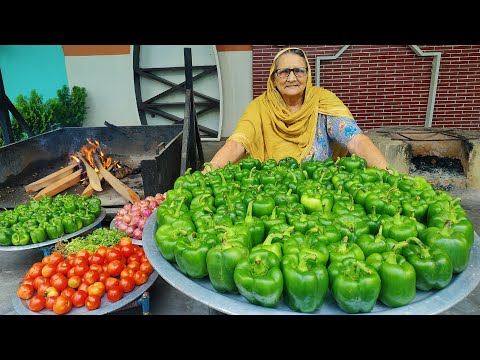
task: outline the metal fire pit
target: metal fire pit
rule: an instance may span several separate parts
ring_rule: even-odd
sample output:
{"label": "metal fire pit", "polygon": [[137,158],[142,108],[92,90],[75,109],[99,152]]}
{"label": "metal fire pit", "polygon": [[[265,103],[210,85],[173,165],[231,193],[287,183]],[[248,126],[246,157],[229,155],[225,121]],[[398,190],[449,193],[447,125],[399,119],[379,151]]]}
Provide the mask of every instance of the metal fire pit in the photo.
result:
{"label": "metal fire pit", "polygon": [[[82,146],[87,144],[87,139],[98,140],[105,154],[113,159],[134,169],[139,169],[137,173],[120,180],[135,191],[142,197],[165,191],[172,187],[175,179],[179,176],[182,145],[183,125],[170,125],[152,126],[147,126],[70,127],[58,129],[11,144],[4,146],[0,148],[0,208],[13,208],[19,204],[28,202],[32,194],[25,193],[24,186],[41,178],[67,165],[70,161],[69,156],[74,154],[80,150]],[[94,193],[101,199],[103,207],[114,207],[121,206],[127,201],[105,182],[104,191]],[[66,190],[65,193],[80,194],[86,186],[79,183]]]}

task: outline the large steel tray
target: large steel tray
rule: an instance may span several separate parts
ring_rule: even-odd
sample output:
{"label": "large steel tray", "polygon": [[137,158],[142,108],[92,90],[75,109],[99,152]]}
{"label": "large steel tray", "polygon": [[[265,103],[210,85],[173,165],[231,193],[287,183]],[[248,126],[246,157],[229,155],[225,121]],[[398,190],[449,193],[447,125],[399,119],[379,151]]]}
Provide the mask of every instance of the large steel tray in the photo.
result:
{"label": "large steel tray", "polygon": [[[276,308],[268,308],[251,304],[242,296],[238,294],[221,294],[216,291],[211,284],[208,277],[200,279],[192,279],[182,274],[177,265],[166,261],[157,248],[154,237],[158,227],[156,219],[156,209],[145,224],[142,241],[145,252],[152,265],[161,277],[171,285],[188,296],[210,307],[226,314],[256,315],[299,315],[303,313],[292,311],[282,300]],[[417,291],[416,297],[410,304],[396,308],[386,307],[379,300],[371,312],[363,315],[429,315],[438,314],[452,307],[470,294],[480,282],[480,238],[475,232],[474,244],[471,250],[471,257],[468,267],[462,272],[453,276],[451,283],[445,289],[430,291]],[[340,309],[329,291],[320,309],[311,314],[317,315],[349,315]]]}
{"label": "large steel tray", "polygon": [[37,248],[42,248],[70,238],[76,237],[98,226],[105,217],[106,215],[106,211],[103,207],[100,214],[93,223],[88,225],[73,233],[69,234],[65,234],[61,237],[56,239],[48,240],[40,243],[23,245],[15,246],[16,245],[0,246],[0,251],[19,251],[32,249]]}

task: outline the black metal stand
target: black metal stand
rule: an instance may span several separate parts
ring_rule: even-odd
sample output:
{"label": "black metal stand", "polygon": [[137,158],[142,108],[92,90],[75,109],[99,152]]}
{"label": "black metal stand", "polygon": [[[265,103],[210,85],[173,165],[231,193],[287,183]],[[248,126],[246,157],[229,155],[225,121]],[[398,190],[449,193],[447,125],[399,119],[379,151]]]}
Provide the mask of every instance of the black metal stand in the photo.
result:
{"label": "black metal stand", "polygon": [[197,120],[197,116],[195,108],[192,74],[192,60],[190,48],[184,48],[186,85],[185,108],[183,129],[174,139],[167,144],[159,144],[158,153],[154,160],[141,160],[141,169],[144,192],[145,196],[163,193],[173,188],[174,182],[180,175],[184,175],[186,170],[190,167],[194,171],[200,168],[204,163],[204,158]]}
{"label": "black metal stand", "polygon": [[9,111],[17,121],[22,128],[24,132],[30,136],[34,136],[34,134],[22,116],[15,107],[6,94],[3,81],[3,80],[0,68],[0,126],[2,129],[2,133],[5,145],[9,144],[15,141],[13,131],[10,120],[9,115]]}

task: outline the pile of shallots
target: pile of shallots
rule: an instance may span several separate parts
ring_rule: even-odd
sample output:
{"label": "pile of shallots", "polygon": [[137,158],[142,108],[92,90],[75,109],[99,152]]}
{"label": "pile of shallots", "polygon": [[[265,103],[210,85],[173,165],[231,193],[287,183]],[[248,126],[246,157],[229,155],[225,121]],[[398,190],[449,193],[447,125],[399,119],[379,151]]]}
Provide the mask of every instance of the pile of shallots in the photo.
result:
{"label": "pile of shallots", "polygon": [[129,202],[125,204],[122,208],[118,210],[114,219],[115,228],[119,231],[124,232],[130,237],[136,239],[141,240],[142,238],[144,226],[146,222],[152,213],[161,203],[165,201],[165,198],[163,194],[158,193],[154,196],[148,196],[144,199],[133,204]]}

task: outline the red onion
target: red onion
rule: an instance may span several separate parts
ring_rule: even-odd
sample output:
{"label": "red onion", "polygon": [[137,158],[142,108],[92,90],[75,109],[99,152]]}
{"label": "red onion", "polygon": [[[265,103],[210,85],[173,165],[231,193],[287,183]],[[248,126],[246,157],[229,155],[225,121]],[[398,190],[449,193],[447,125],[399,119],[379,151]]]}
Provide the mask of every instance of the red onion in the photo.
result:
{"label": "red onion", "polygon": [[117,224],[117,230],[119,230],[121,232],[126,232],[126,231],[128,227],[128,225],[124,223]]}
{"label": "red onion", "polygon": [[143,218],[147,218],[151,215],[152,211],[152,209],[147,208],[143,208],[145,209],[142,209],[141,214]]}
{"label": "red onion", "polygon": [[153,196],[148,196],[144,199],[150,202],[155,201],[155,197]]}
{"label": "red onion", "polygon": [[124,204],[123,208],[127,210],[128,211],[131,209],[132,205],[129,201],[128,203]]}
{"label": "red onion", "polygon": [[130,214],[133,218],[133,216],[137,216],[140,217],[141,215],[141,210],[136,210],[138,211],[134,211],[130,212]]}
{"label": "red onion", "polygon": [[128,210],[124,208],[122,208],[117,211],[117,215],[126,215],[128,212]]}
{"label": "red onion", "polygon": [[132,236],[135,229],[133,228],[135,227],[129,226],[128,226],[126,230],[125,229],[125,233],[129,236]]}
{"label": "red onion", "polygon": [[129,225],[135,228],[136,227],[138,226],[139,221],[140,217],[138,216],[132,216],[131,221]]}
{"label": "red onion", "polygon": [[134,203],[140,207],[140,208],[144,208],[148,206],[149,205],[149,201],[145,200],[141,200],[139,201],[136,203]]}
{"label": "red onion", "polygon": [[152,201],[151,203],[150,201],[148,208],[152,210],[152,211],[158,207],[159,205],[156,201]]}
{"label": "red onion", "polygon": [[133,204],[130,210],[130,212],[133,212],[141,210],[140,209],[140,205],[139,207],[136,203],[134,204]]}
{"label": "red onion", "polygon": [[147,220],[146,218],[140,218],[137,226],[143,230],[143,228]]}
{"label": "red onion", "polygon": [[122,219],[125,224],[130,224],[132,217],[130,214],[127,214],[123,216],[123,219]]}
{"label": "red onion", "polygon": [[141,231],[139,228],[136,228],[133,232],[133,236],[136,240],[137,239],[141,240],[143,235],[142,229]]}

